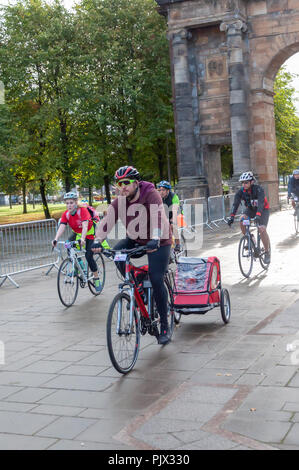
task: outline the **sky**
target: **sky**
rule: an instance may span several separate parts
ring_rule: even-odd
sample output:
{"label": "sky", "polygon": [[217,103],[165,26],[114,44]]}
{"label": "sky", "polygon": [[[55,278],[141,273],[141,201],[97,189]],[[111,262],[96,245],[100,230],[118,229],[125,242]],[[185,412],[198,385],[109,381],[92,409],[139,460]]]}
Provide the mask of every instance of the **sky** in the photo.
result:
{"label": "sky", "polygon": [[[298,116],[299,116],[299,53],[295,54],[286,61],[284,65],[289,72],[293,74],[298,74],[298,77],[294,78],[292,84],[296,91],[296,102],[294,103],[296,107]],[[66,8],[71,8],[74,4],[76,0],[61,0],[64,4]],[[3,5],[15,2],[12,0],[0,0],[0,5]]]}

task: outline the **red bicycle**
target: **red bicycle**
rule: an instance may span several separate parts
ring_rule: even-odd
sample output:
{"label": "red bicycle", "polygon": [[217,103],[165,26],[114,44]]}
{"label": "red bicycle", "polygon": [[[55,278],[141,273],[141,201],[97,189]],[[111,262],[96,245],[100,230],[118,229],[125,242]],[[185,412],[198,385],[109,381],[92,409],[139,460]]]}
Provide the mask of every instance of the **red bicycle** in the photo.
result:
{"label": "red bicycle", "polygon": [[[112,301],[109,310],[106,329],[108,350],[111,361],[116,370],[121,373],[125,374],[132,370],[137,360],[140,348],[140,335],[144,335],[147,333],[158,338],[159,334],[159,325],[160,321],[153,296],[153,289],[149,278],[148,265],[137,267],[130,262],[132,256],[141,255],[146,254],[147,248],[139,246],[138,248],[118,250],[106,249],[102,251],[105,256],[112,259],[116,262],[125,262],[125,276],[124,281],[119,286],[119,292]],[[164,281],[168,294],[168,313],[169,337],[171,338],[174,327],[173,295],[168,272],[164,276]]]}

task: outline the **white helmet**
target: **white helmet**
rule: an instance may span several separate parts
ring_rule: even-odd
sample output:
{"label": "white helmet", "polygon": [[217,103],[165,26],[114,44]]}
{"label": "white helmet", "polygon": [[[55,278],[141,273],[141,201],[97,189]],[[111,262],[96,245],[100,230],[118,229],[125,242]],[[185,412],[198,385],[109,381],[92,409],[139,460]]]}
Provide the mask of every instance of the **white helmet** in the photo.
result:
{"label": "white helmet", "polygon": [[250,171],[242,173],[239,179],[239,182],[249,181],[254,180],[254,176],[252,172]]}
{"label": "white helmet", "polygon": [[299,169],[295,169],[294,171],[293,169],[293,175],[298,175],[299,173]]}

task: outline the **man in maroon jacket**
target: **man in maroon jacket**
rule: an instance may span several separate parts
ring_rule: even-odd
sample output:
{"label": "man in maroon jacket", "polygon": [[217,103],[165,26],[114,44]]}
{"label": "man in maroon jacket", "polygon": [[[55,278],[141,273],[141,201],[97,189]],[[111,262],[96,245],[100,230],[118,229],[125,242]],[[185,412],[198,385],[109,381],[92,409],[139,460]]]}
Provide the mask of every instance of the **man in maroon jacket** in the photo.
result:
{"label": "man in maroon jacket", "polygon": [[[153,289],[154,296],[161,323],[161,331],[159,337],[159,344],[166,344],[169,340],[168,322],[167,317],[168,311],[168,294],[163,281],[168,266],[172,237],[172,232],[164,210],[162,199],[155,187],[152,183],[140,180],[139,172],[133,166],[122,166],[115,173],[116,184],[119,191],[119,195],[108,208],[107,214],[97,227],[96,236],[102,243],[114,226],[117,220],[121,220],[126,229],[126,238],[118,242],[113,249],[117,250],[133,248],[137,245],[147,246],[149,274]],[[124,263],[119,263],[118,267],[124,275]]]}

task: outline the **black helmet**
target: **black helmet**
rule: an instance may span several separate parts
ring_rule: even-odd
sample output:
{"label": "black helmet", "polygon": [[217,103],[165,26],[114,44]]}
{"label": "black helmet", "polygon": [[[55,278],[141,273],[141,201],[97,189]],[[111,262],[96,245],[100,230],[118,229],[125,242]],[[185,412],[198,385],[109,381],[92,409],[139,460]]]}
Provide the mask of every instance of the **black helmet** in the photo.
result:
{"label": "black helmet", "polygon": [[131,179],[140,180],[140,175],[137,169],[132,166],[122,166],[124,167],[120,167],[115,173],[115,178],[116,180],[120,180],[126,178]]}

